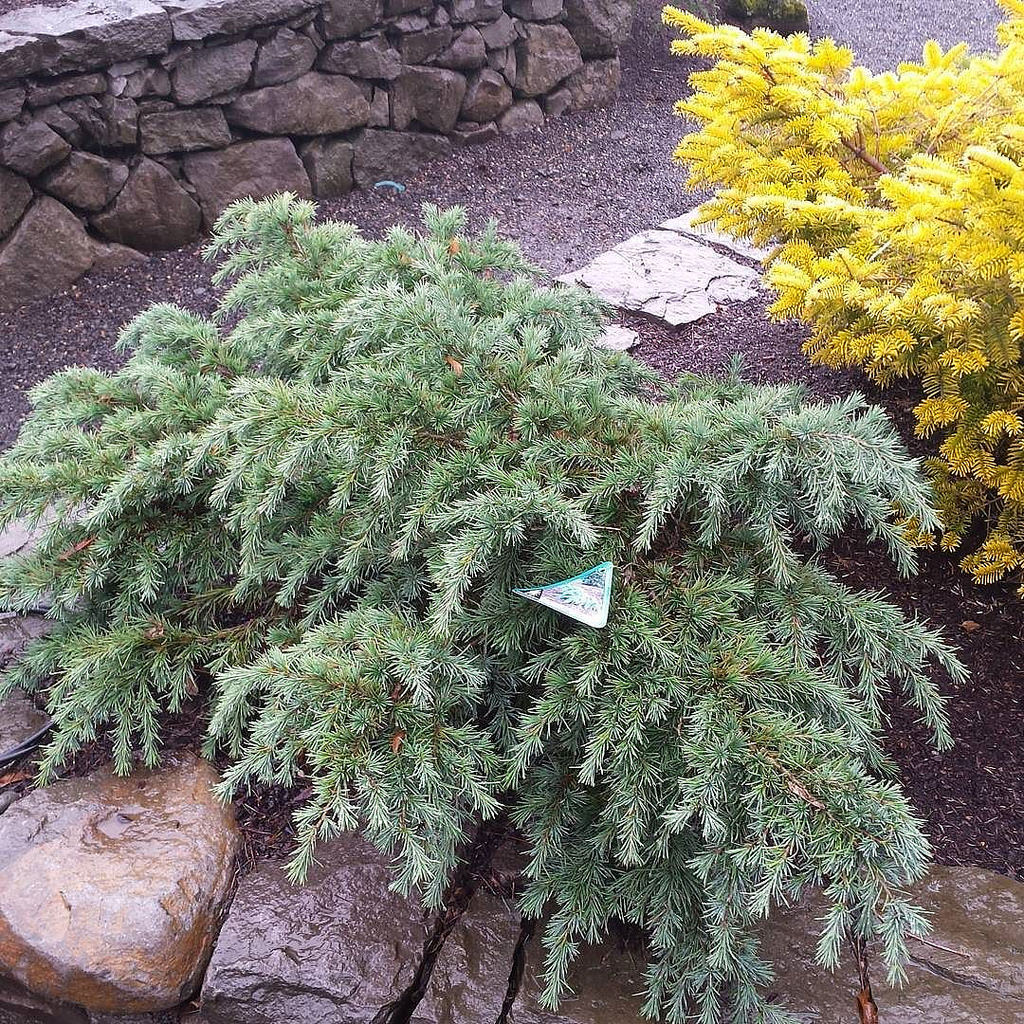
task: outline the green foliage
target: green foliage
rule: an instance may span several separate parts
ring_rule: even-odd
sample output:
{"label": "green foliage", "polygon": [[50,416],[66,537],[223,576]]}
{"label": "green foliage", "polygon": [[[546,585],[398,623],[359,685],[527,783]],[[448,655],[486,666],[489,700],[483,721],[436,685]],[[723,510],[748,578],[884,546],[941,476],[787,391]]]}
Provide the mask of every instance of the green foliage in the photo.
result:
{"label": "green foliage", "polygon": [[[599,939],[612,917],[635,923],[650,935],[649,1010],[674,1020],[787,1020],[760,995],[772,972],[757,952],[756,925],[773,907],[814,886],[828,896],[819,957],[834,963],[844,932],[881,936],[886,962],[898,973],[906,935],[925,928],[904,890],[926,867],[929,848],[880,748],[885,694],[898,689],[942,745],[948,741],[942,700],[928,674],[936,663],[958,680],[963,672],[939,636],[878,597],[843,587],[813,554],[849,525],[860,525],[909,570],[914,560],[900,521],[935,525],[924,480],[880,411],[858,399],[810,404],[799,389],[687,378],[671,388],[626,356],[595,348],[603,309],[583,291],[539,287],[523,257],[491,229],[470,240],[460,211],[427,210],[425,235],[393,229],[381,243],[363,240],[350,225],[314,222],[312,205],[284,198],[237,204],[221,218],[211,249],[230,288],[212,322],[163,304],[144,313],[124,331],[132,358],[115,374],[70,369],[35,389],[33,414],[0,468],[1,518],[53,516],[41,549],[1,570],[0,602],[16,609],[49,592],[59,624],[8,681],[41,688],[58,727],[43,763],[44,775],[95,734],[111,734],[118,769],[158,758],[160,719],[197,693],[210,704],[209,748],[229,755],[226,794],[258,781],[307,786],[293,871],[300,878],[320,841],[356,827],[395,859],[398,882],[438,904],[474,822],[504,813],[521,832],[529,855],[523,911],[544,918],[548,999],[559,999],[579,944]],[[511,595],[512,588],[564,577],[607,558],[617,565],[612,614],[607,628],[593,631]]]}

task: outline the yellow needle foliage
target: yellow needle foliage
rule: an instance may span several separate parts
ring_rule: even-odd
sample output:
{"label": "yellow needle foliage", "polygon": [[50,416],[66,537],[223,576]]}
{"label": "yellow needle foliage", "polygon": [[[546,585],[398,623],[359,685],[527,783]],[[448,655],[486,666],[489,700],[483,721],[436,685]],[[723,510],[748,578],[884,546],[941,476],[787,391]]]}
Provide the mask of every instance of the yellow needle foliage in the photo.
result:
{"label": "yellow needle foliage", "polygon": [[878,75],[856,65],[853,52],[832,42],[709,23],[669,6],[663,18],[684,36],[672,44],[674,53],[702,57],[711,65],[691,75],[692,94],[676,108],[701,126],[681,140],[674,157],[688,166],[692,187],[715,187],[715,196],[702,207],[702,222],[773,248],[768,261],[768,280],[777,293],[773,314],[804,319],[814,330],[805,348],[812,360],[835,367],[860,365],[883,386],[898,378],[919,378],[924,397],[915,408],[918,435],[941,437],[937,456],[929,460],[944,518],[943,547],[959,549],[972,527],[983,526],[986,538],[962,562],[979,582],[990,582],[1024,567],[1024,86],[1024,0],[1000,0],[1009,17],[998,31],[999,52],[970,56],[964,43],[945,51],[933,41],[925,46],[921,60]]}

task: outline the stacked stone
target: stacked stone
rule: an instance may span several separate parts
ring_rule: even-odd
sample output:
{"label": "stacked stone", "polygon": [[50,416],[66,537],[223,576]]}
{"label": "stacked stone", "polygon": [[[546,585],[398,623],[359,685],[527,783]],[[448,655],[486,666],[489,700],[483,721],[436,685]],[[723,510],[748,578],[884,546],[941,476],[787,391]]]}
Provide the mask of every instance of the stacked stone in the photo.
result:
{"label": "stacked stone", "polygon": [[66,286],[93,266],[111,267],[140,258],[139,252],[176,248],[189,242],[234,199],[289,190],[303,196],[332,196],[385,179],[400,180],[456,146],[491,139],[569,112],[612,103],[619,87],[618,47],[629,32],[634,0],[109,0],[80,0],[60,8],[28,7],[0,17],[0,307],[17,305]]}

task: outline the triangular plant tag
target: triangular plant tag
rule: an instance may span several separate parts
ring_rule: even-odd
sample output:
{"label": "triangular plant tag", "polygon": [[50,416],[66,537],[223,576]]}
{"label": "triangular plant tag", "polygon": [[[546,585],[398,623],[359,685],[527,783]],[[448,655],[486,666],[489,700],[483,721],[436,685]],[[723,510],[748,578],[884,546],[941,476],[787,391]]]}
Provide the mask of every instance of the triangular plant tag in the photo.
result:
{"label": "triangular plant tag", "polygon": [[603,628],[608,620],[614,563],[604,562],[572,578],[535,588],[515,589],[514,593],[551,609],[594,628]]}

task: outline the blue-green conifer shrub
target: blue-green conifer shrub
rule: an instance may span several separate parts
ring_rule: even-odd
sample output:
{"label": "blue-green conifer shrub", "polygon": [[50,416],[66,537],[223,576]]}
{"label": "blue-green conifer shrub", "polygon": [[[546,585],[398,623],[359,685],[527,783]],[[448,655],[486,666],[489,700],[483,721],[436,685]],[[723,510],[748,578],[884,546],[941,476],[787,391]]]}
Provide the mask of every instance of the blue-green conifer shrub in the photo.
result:
{"label": "blue-green conifer shrub", "polygon": [[[529,263],[491,227],[470,238],[462,211],[426,209],[422,234],[397,228],[373,242],[346,224],[314,221],[314,206],[287,196],[232,206],[219,221],[209,250],[227,290],[212,319],[162,303],[125,327],[126,366],[114,373],[69,368],[34,389],[34,408],[15,445],[0,461],[0,519],[46,522],[40,547],[0,569],[0,606],[17,611],[50,599],[55,631],[36,642],[3,684],[37,690],[57,723],[41,761],[44,780],[85,743],[105,738],[118,771],[158,761],[163,723],[184,709],[208,714],[208,752],[227,756],[226,795],[258,782],[302,786],[293,874],[300,880],[321,841],[356,828],[395,860],[397,884],[438,905],[474,826],[502,814],[518,832],[527,856],[520,908],[542,919],[548,1000],[557,1002],[580,944],[599,939],[613,918],[634,924],[649,938],[648,1011],[671,1021],[786,1020],[763,996],[772,972],[757,943],[761,920],[808,889],[825,894],[819,960],[834,964],[847,934],[879,937],[882,957],[898,975],[907,937],[926,928],[906,889],[927,868],[928,845],[881,746],[890,693],[913,706],[940,746],[950,741],[935,675],[963,676],[942,638],[883,599],[842,585],[817,554],[845,529],[861,528],[909,572],[915,559],[905,526],[936,527],[926,482],[882,413],[859,398],[813,403],[798,389],[685,377],[672,387],[627,356],[596,348],[604,309],[578,289],[542,287]],[[512,589],[565,578],[607,559],[616,565],[608,626],[594,630],[513,595]]]}

